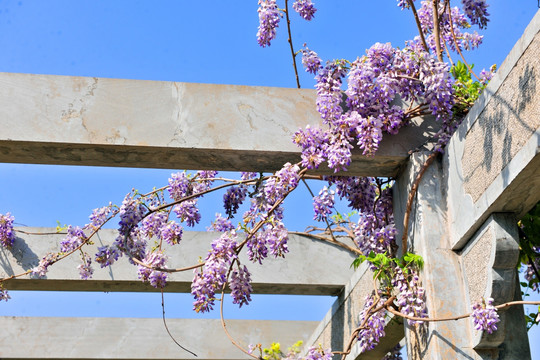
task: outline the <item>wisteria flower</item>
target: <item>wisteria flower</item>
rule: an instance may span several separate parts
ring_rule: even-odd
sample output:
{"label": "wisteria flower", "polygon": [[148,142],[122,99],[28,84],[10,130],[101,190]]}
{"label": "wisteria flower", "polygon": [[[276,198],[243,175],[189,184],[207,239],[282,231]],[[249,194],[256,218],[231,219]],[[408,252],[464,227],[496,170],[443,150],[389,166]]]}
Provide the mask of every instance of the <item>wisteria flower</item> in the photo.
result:
{"label": "wisteria flower", "polygon": [[7,248],[11,248],[14,242],[15,238],[13,227],[14,218],[9,212],[4,215],[0,214],[0,241],[1,245]]}
{"label": "wisteria flower", "polygon": [[487,300],[483,299],[481,304],[478,302],[472,305],[473,311],[471,315],[473,321],[475,330],[479,330],[486,331],[490,334],[497,330],[497,324],[500,320],[498,315],[497,310],[493,305],[494,298],[488,298]]}

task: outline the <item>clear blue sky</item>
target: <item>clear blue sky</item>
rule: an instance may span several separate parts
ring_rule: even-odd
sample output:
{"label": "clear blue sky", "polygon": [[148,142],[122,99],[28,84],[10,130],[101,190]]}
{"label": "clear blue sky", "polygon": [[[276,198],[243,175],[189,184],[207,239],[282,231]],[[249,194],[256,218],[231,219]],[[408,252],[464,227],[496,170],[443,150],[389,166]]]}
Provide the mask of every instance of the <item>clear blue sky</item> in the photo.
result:
{"label": "clear blue sky", "polygon": [[[0,1],[0,72],[70,75],[208,83],[295,87],[294,75],[283,21],[271,48],[263,49],[256,44],[257,1],[196,1],[166,0],[155,1],[75,0]],[[0,164],[0,213],[11,211],[16,217],[18,223],[30,226],[55,226],[57,219],[63,223],[84,224],[91,209],[106,204],[111,200],[118,203],[132,187],[144,190],[163,184],[172,171],[38,166]],[[293,39],[297,49],[305,42],[325,59],[336,58],[354,59],[376,42],[390,42],[397,47],[417,34],[411,13],[399,10],[395,1],[348,1],[314,0],[319,10],[311,23],[293,15]],[[0,315],[136,316],[155,317],[160,315],[160,300],[151,294],[138,297],[136,302],[125,302],[125,294],[87,294],[59,295],[52,293],[42,294],[12,293],[13,299],[8,304],[0,303]],[[494,63],[500,65],[537,10],[537,2],[533,0],[490,0],[491,18],[483,47],[467,56],[477,69],[487,68]],[[233,318],[260,318],[321,319],[333,299],[312,299],[309,303],[310,312],[299,311],[306,307],[306,298],[292,298],[264,297],[249,307],[247,312],[232,313]],[[192,308],[190,296],[169,295],[168,312],[169,316],[194,316],[184,310]],[[310,205],[295,221],[296,228],[302,228],[312,214]],[[304,87],[313,87],[313,79],[301,70],[301,82]],[[280,309],[288,308],[283,301],[290,302],[292,309],[286,313]]]}

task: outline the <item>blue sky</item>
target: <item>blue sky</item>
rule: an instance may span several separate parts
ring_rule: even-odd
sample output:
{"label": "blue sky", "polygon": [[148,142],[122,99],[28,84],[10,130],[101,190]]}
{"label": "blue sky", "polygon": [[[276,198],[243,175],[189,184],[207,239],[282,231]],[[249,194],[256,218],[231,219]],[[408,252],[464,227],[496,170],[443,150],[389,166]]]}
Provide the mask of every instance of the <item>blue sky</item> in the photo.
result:
{"label": "blue sky", "polygon": [[[294,75],[283,21],[272,46],[265,49],[258,47],[255,36],[258,24],[257,1],[196,1],[166,0],[155,1],[75,0],[0,1],[0,72],[48,74],[208,83],[295,87]],[[0,164],[0,214],[11,210],[19,223],[30,226],[55,226],[57,219],[63,223],[84,224],[91,209],[111,202],[118,202],[133,186],[143,191],[165,183],[172,170],[147,170],[40,166]],[[292,14],[293,39],[297,50],[305,42],[324,59],[339,58],[355,59],[375,42],[390,42],[397,47],[417,34],[411,13],[399,9],[394,1],[329,1],[317,0],[319,10],[312,22],[307,22]],[[151,294],[137,296],[137,302],[125,302],[125,294],[84,294],[60,295],[52,293],[41,294],[27,293],[13,293],[13,301],[0,305],[0,315],[133,316],[160,316],[160,300]],[[491,0],[490,5],[491,21],[486,32],[484,46],[467,56],[470,62],[476,64],[476,69],[488,68],[494,63],[500,65],[538,9],[536,0]],[[300,311],[308,300],[300,298],[265,297],[249,306],[251,310],[231,314],[236,318],[260,318],[321,319],[333,299],[309,299],[311,312]],[[168,316],[192,316],[189,296],[169,295]],[[308,210],[299,213],[292,224],[301,229],[311,216],[311,208],[308,204]],[[302,86],[310,88],[314,85],[312,77],[300,70]]]}

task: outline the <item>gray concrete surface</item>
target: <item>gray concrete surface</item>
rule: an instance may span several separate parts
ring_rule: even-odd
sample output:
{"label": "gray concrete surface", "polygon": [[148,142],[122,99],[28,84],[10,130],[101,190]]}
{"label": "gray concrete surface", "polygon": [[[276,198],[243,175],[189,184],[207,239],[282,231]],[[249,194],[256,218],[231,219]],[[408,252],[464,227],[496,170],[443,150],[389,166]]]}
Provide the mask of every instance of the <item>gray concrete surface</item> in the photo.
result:
{"label": "gray concrete surface", "polygon": [[[300,128],[321,123],[321,119],[315,108],[315,90],[132,80],[43,75],[0,73],[0,126],[3,130],[0,136],[0,162],[156,168],[201,169],[247,171],[275,171],[285,163],[300,161],[300,150],[292,142],[292,135]],[[390,135],[384,140],[376,157],[365,157],[356,152],[348,174],[391,176],[396,175],[407,159],[407,152],[423,144],[425,140],[424,132],[433,132],[433,122],[424,123],[418,120],[395,136]]]}
{"label": "gray concrete surface", "polygon": [[461,249],[492,212],[514,212],[518,218],[532,208],[540,199],[540,153],[540,41],[540,11],[534,18],[497,73],[450,141],[444,160],[445,175],[448,179],[448,202],[451,240],[453,249]]}
{"label": "gray concrete surface", "polygon": [[[195,357],[179,348],[168,336],[161,319],[123,318],[96,318],[0,317],[0,325],[4,330],[0,333],[1,359],[150,359],[154,360],[175,359],[195,359],[199,360],[212,359],[228,360],[237,359],[252,359],[235,347],[226,336],[219,320],[185,319],[167,319],[167,326],[179,344],[198,355]],[[245,349],[250,344],[262,343],[264,347],[269,347],[272,342],[280,342],[285,349],[297,341],[306,339],[318,322],[305,321],[226,320],[227,328]]]}
{"label": "gray concrete surface", "polygon": [[[364,305],[366,296],[370,295],[376,285],[373,280],[373,272],[369,270],[367,263],[363,263],[357,270],[351,278],[324,318],[317,327],[307,342],[307,346],[320,344],[325,348],[330,348],[336,351],[342,351],[346,346],[349,340],[351,334],[358,325],[359,320],[358,316]],[[379,360],[398,344],[404,337],[404,329],[402,320],[389,318],[385,331],[386,335],[373,350],[361,354],[359,344],[355,343],[352,348],[351,352],[346,358],[350,360],[356,359],[361,360]]]}
{"label": "gray concrete surface", "polygon": [[[337,295],[349,280],[353,273],[349,266],[355,257],[349,252],[339,247],[297,235],[290,235],[289,246],[290,251],[285,258],[268,258],[263,265],[252,264],[244,254],[240,258],[241,262],[247,266],[252,274],[254,292],[266,294],[290,294]],[[76,254],[51,266],[45,280],[27,277],[5,281],[5,288],[13,290],[105,291],[157,291],[153,287],[140,281],[137,274],[137,267],[131,265],[124,256],[110,267],[100,268],[98,264],[94,264],[94,275],[92,280],[81,280],[77,268],[81,258]],[[41,258],[48,252],[58,252],[64,235],[27,235],[17,232],[17,238],[12,249],[0,249],[0,278],[24,272],[36,266]],[[170,258],[168,264],[169,268],[179,268],[197,264],[199,256],[205,258],[211,243],[220,234],[208,232],[185,232],[180,245],[163,247]],[[168,285],[164,290],[172,292],[190,292],[193,270],[170,274]],[[106,229],[99,232],[94,245],[88,246],[88,253],[93,257],[98,246],[112,243],[118,231],[111,229]],[[31,232],[54,232],[54,228],[19,228]]]}

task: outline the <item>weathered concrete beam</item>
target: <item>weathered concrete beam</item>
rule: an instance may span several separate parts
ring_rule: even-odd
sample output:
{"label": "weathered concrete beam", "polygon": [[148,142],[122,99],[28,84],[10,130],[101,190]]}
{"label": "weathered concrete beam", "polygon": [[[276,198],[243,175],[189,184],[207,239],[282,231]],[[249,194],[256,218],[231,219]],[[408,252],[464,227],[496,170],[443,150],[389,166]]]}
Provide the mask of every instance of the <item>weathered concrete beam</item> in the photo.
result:
{"label": "weathered concrete beam", "polygon": [[[204,169],[240,171],[275,171],[287,162],[297,162],[300,158],[300,150],[291,142],[294,132],[310,123],[314,127],[322,121],[315,108],[315,90],[149,81],[5,73],[0,73],[0,162],[154,168]],[[396,136],[387,136],[376,157],[365,157],[356,152],[348,174],[361,175],[395,176],[407,158],[407,152],[423,144],[433,124],[416,121],[417,126],[408,127]]]}
{"label": "weathered concrete beam", "polygon": [[[184,319],[167,319],[167,326],[177,341],[183,346],[198,355],[196,357],[179,348],[168,336],[161,319],[113,318],[96,318],[0,317],[0,325],[4,329],[0,334],[0,346],[2,359],[177,359],[217,360],[248,359],[251,358],[239,350],[228,339],[221,326],[220,320]],[[226,320],[227,328],[235,339],[246,348],[250,344],[262,343],[266,348],[273,342],[280,342],[285,349],[299,340],[306,340],[318,322],[308,321],[271,321],[249,320]]]}
{"label": "weathered concrete beam", "polygon": [[540,12],[538,12],[495,76],[449,143],[444,159],[445,176],[448,180],[449,231],[453,249],[461,249],[471,237],[493,212],[515,213],[518,218],[532,208],[540,199],[540,117],[540,46]]}
{"label": "weathered concrete beam", "polygon": [[[324,348],[330,348],[334,351],[342,351],[347,345],[351,335],[354,330],[358,325],[358,316],[364,307],[366,296],[370,295],[374,289],[373,272],[369,270],[367,263],[363,263],[358,269],[351,278],[324,318],[315,330],[307,342],[306,347],[322,344]],[[404,329],[403,320],[396,318],[391,318],[387,323],[385,330],[386,335],[381,340],[377,346],[372,350],[361,353],[358,341],[353,346],[351,352],[347,357],[348,360],[379,360],[383,357],[399,343],[404,337]]]}
{"label": "weathered concrete beam", "polygon": [[[252,275],[254,293],[270,294],[337,295],[349,280],[353,273],[348,265],[354,260],[354,256],[349,252],[333,245],[296,235],[290,235],[288,244],[290,252],[283,258],[268,258],[263,265],[252,264],[243,253],[240,258],[242,264],[247,265]],[[77,253],[50,267],[46,279],[19,278],[4,282],[6,289],[15,290],[96,291],[157,291],[152,287],[139,281],[136,268],[124,257],[110,267],[102,268],[94,264],[95,271],[92,280],[81,280],[77,268],[81,261]],[[17,238],[12,250],[0,249],[0,278],[24,272],[36,266],[41,258],[49,252],[58,252],[64,235],[59,234],[49,235],[27,235],[17,232]],[[171,268],[179,268],[197,264],[199,257],[205,258],[211,243],[219,234],[207,232],[184,232],[183,238],[180,244],[172,247],[168,245],[164,250],[171,257],[167,265]],[[166,291],[175,292],[189,292],[194,273],[190,270],[185,272],[170,274]],[[93,259],[98,246],[112,243],[117,235],[117,230],[107,229],[99,231],[98,236],[94,239],[95,245],[88,246],[87,251]],[[51,228],[19,228],[28,232],[50,233],[55,231]]]}

